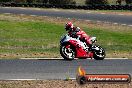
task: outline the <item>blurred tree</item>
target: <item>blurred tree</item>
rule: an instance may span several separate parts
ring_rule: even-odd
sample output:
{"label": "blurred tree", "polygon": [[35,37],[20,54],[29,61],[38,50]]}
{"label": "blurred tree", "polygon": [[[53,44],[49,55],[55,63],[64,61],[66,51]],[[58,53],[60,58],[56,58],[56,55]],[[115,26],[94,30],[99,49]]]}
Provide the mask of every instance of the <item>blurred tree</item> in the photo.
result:
{"label": "blurred tree", "polygon": [[34,0],[26,0],[27,3],[33,3]]}
{"label": "blurred tree", "polygon": [[126,4],[132,4],[132,0],[125,0],[126,2]]}
{"label": "blurred tree", "polygon": [[77,3],[73,0],[49,0],[49,3],[52,4],[75,4]]}
{"label": "blurred tree", "polygon": [[108,4],[108,0],[87,0],[85,2],[87,5],[92,4],[90,5],[102,4],[100,5],[104,4]]}
{"label": "blurred tree", "polygon": [[17,3],[21,2],[34,3],[44,3],[57,4],[73,4],[77,3],[73,0],[0,0],[0,2],[17,2]]}
{"label": "blurred tree", "polygon": [[48,3],[49,0],[41,0],[41,3]]}
{"label": "blurred tree", "polygon": [[11,0],[17,3],[21,3],[26,2],[26,0]]}
{"label": "blurred tree", "polygon": [[121,4],[123,0],[117,0],[116,3],[117,4],[121,5]]}
{"label": "blurred tree", "polygon": [[48,3],[48,0],[36,0],[37,3]]}
{"label": "blurred tree", "polygon": [[47,0],[9,0],[11,1],[19,3],[23,2],[32,3],[47,3],[49,1]]}
{"label": "blurred tree", "polygon": [[12,2],[14,0],[0,0],[0,2]]}

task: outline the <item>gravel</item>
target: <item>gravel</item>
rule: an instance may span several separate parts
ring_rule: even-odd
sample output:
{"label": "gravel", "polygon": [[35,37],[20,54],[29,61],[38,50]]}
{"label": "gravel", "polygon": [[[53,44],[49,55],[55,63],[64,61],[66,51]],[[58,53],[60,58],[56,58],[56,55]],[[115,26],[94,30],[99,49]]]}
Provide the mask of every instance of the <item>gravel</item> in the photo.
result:
{"label": "gravel", "polygon": [[34,81],[0,81],[0,88],[132,88],[132,82],[130,83],[121,83],[123,84],[119,83],[112,83],[114,84],[108,83],[97,83],[99,84],[95,83],[97,84],[93,83],[89,84],[88,83],[83,85],[79,85],[76,81],[77,80],[67,80],[69,81],[61,80],[38,80]]}

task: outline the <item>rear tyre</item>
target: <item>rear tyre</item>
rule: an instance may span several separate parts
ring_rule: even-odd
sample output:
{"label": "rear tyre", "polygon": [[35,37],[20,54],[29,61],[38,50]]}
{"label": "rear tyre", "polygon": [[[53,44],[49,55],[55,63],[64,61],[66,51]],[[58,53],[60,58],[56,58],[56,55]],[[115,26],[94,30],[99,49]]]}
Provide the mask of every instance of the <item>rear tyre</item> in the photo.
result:
{"label": "rear tyre", "polygon": [[[75,57],[75,50],[72,46],[71,44],[67,43],[63,44],[60,46],[60,52],[61,56],[65,59],[63,60],[73,60]],[[69,46],[68,48],[66,47]]]}
{"label": "rear tyre", "polygon": [[103,60],[105,57],[106,56],[105,51],[101,46],[94,46],[94,52],[93,50],[94,54],[93,52],[93,58],[96,60]]}

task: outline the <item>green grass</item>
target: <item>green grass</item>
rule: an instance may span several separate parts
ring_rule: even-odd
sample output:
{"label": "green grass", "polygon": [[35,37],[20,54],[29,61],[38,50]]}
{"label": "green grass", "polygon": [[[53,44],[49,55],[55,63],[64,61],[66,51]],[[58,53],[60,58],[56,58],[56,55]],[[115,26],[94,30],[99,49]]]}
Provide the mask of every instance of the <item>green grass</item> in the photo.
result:
{"label": "green grass", "polygon": [[107,51],[123,51],[130,52],[132,49],[132,44],[131,46],[132,40],[132,31],[131,33],[129,32],[130,33],[126,32],[127,33],[121,32],[115,32],[106,30],[96,29],[88,29],[90,30],[85,30],[85,31],[90,33],[90,35],[96,36],[98,40],[98,44],[102,45]]}
{"label": "green grass", "polygon": [[47,49],[51,49],[52,48],[53,52],[58,46],[60,35],[64,33],[63,27],[62,25],[58,25],[44,22],[14,22],[0,21],[0,37],[1,41],[0,46],[2,47],[6,47],[3,49],[1,49],[0,53],[7,52],[15,52],[13,53],[20,52],[26,53],[29,52],[34,52],[47,51]]}
{"label": "green grass", "polygon": [[[60,38],[62,34],[66,33],[64,29],[64,24],[59,24],[43,21],[45,22],[39,21],[18,21],[4,20],[0,20],[0,54],[6,54],[4,53],[15,54],[17,53],[22,54],[41,53],[47,53],[50,55],[54,54],[55,55],[59,55],[59,44]],[[132,40],[132,31],[127,32],[121,31],[111,31],[106,29],[98,28],[93,28],[86,27],[82,28],[90,35],[92,36],[96,36],[98,41],[97,43],[100,45],[101,45],[106,49],[107,53],[112,52],[118,51],[121,52],[128,52],[128,53],[132,51],[132,44],[131,46]]]}

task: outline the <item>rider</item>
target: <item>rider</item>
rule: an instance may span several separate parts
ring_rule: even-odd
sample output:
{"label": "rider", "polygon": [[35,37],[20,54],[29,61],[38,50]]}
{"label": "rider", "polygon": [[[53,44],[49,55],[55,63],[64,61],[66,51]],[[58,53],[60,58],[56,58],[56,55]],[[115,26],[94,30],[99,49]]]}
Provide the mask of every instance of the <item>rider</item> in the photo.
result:
{"label": "rider", "polygon": [[84,42],[90,47],[91,47],[92,43],[90,39],[90,36],[89,36],[82,30],[78,27],[74,27],[72,23],[73,22],[68,22],[67,24],[66,22],[65,28],[67,32],[68,30],[68,34],[72,37],[75,38],[79,38],[80,40]]}

